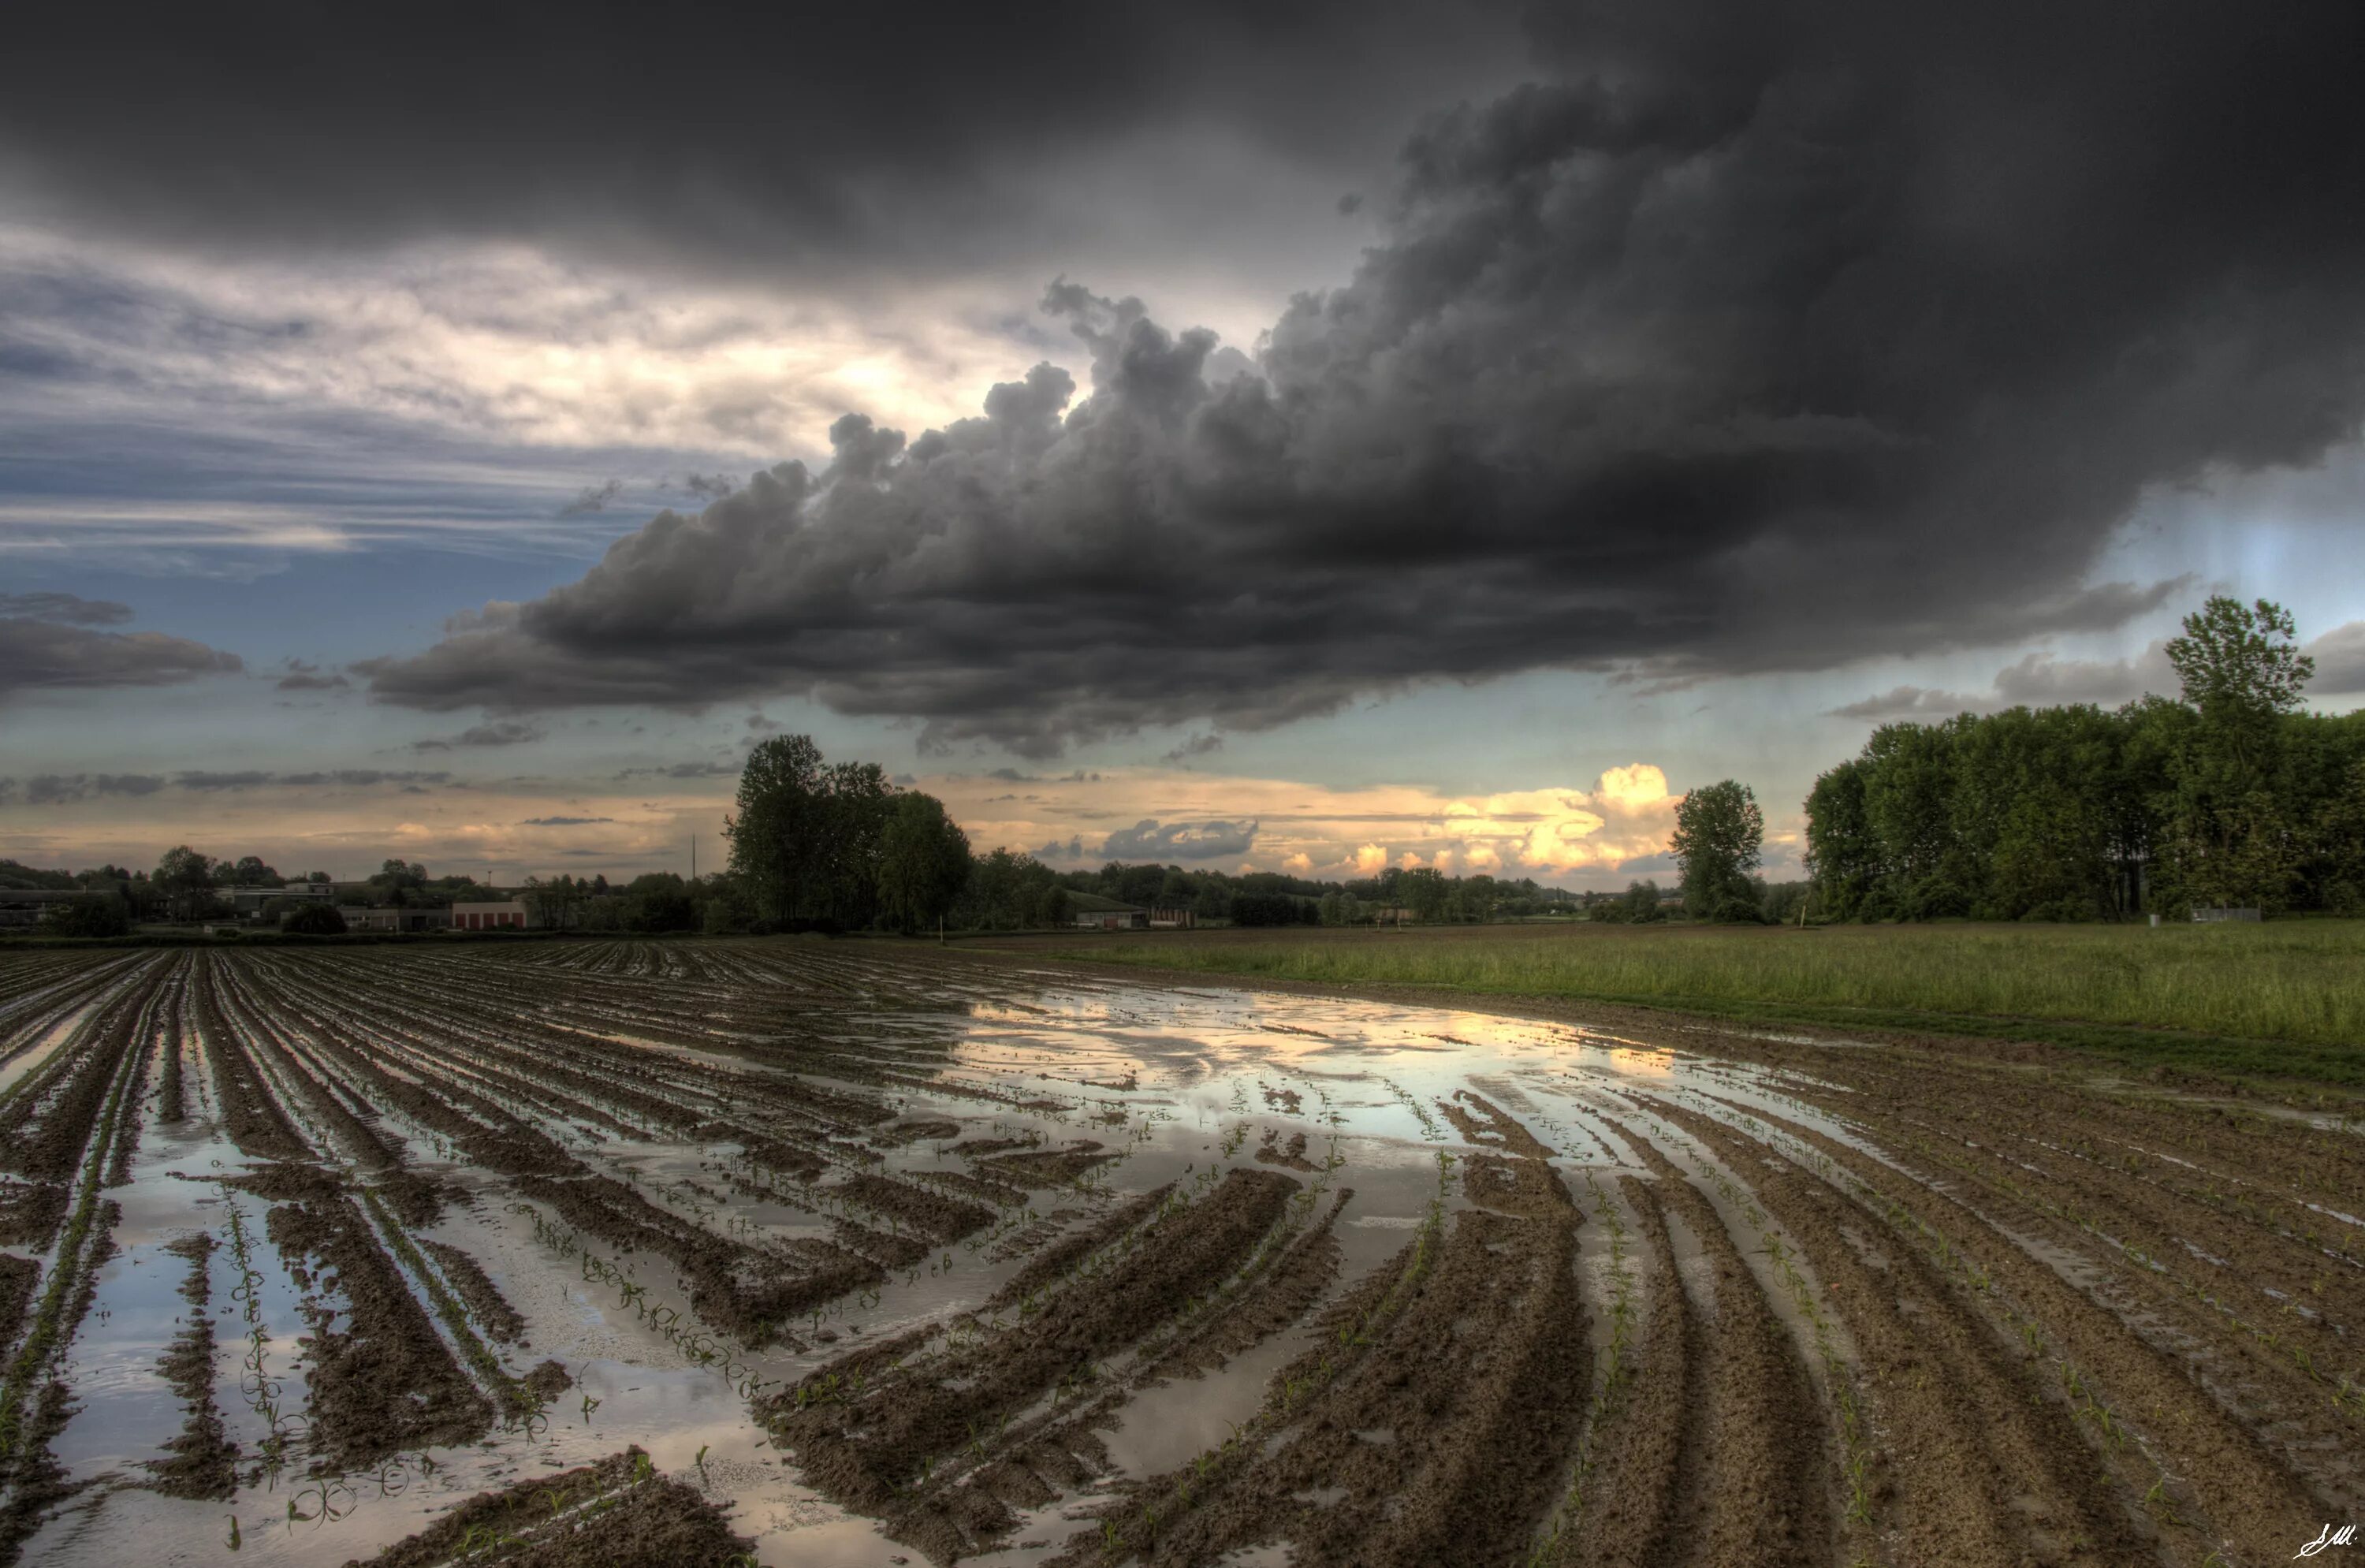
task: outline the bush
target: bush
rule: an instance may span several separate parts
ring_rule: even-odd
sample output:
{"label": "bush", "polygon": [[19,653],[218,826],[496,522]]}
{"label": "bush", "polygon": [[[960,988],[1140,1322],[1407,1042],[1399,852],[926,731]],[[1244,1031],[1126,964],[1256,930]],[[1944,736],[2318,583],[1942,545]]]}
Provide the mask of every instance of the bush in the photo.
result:
{"label": "bush", "polygon": [[314,902],[297,909],[283,917],[279,928],[284,932],[301,935],[341,935],[348,933],[347,924],[339,910],[330,904]]}
{"label": "bush", "polygon": [[129,913],[122,899],[109,892],[50,905],[43,913],[42,927],[47,935],[78,937],[109,937],[128,935],[131,929]]}

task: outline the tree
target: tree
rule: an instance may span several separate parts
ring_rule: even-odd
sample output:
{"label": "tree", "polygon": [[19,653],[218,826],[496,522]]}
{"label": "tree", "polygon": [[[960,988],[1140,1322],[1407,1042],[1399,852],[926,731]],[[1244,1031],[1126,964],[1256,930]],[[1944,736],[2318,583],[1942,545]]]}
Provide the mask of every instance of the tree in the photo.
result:
{"label": "tree", "polygon": [[325,902],[309,902],[285,915],[280,922],[280,929],[285,932],[308,935],[342,935],[348,932],[347,923],[338,909]]}
{"label": "tree", "polygon": [[826,764],[810,736],[790,735],[765,741],[752,751],[742,775],[734,815],[724,827],[732,844],[732,869],[756,902],[761,919],[777,926],[808,921],[842,927],[868,924],[877,913],[880,844],[898,791],[876,763]]}
{"label": "tree", "polygon": [[948,818],[940,801],[925,793],[910,792],[896,798],[881,835],[879,860],[879,902],[884,919],[907,934],[937,924],[952,911],[970,876],[971,856],[968,836]]}
{"label": "tree", "polygon": [[701,924],[698,902],[689,885],[678,874],[667,872],[647,873],[633,880],[623,891],[623,924],[627,930],[644,933],[682,932],[696,929]]}
{"label": "tree", "polygon": [[2315,673],[2314,659],[2298,652],[2294,643],[2295,621],[2281,606],[2262,599],[2247,608],[2230,598],[2213,596],[2201,610],[2183,618],[2183,634],[2166,643],[2164,652],[2180,677],[2183,698],[2207,723],[2254,725],[2262,719],[2297,710],[2303,689]]}
{"label": "tree", "polygon": [[399,908],[419,901],[418,895],[428,880],[427,868],[422,864],[412,864],[397,857],[384,861],[378,873],[370,878],[368,884],[372,897],[376,902]]}
{"label": "tree", "polygon": [[99,893],[50,903],[42,913],[41,928],[45,935],[85,938],[127,935],[130,930],[129,913],[123,900],[114,894]]}
{"label": "tree", "polygon": [[1397,880],[1397,893],[1403,904],[1411,910],[1416,919],[1424,922],[1435,921],[1444,914],[1451,890],[1443,875],[1432,868],[1406,869]]}
{"label": "tree", "polygon": [[1760,863],[1763,839],[1763,814],[1748,787],[1730,778],[1688,793],[1677,806],[1676,828],[1669,847],[1680,868],[1686,913],[1695,918],[1753,922],[1762,918],[1750,877]]}
{"label": "tree", "polygon": [[217,877],[230,885],[249,887],[278,887],[286,885],[286,879],[258,857],[251,855],[241,857],[234,865],[224,865],[217,868]]}
{"label": "tree", "polygon": [[2178,672],[2185,704],[2196,716],[2171,762],[2166,832],[2163,901],[2172,908],[2221,903],[2278,909],[2289,901],[2301,858],[2302,824],[2285,813],[2285,720],[2297,710],[2315,663],[2296,649],[2294,620],[2282,607],[2260,599],[2248,607],[2219,595],[2183,621],[2183,634],[2166,644],[2166,655]]}
{"label": "tree", "polygon": [[175,919],[193,919],[204,914],[212,907],[214,881],[212,858],[182,845],[164,853],[151,881],[166,902],[168,909]]}

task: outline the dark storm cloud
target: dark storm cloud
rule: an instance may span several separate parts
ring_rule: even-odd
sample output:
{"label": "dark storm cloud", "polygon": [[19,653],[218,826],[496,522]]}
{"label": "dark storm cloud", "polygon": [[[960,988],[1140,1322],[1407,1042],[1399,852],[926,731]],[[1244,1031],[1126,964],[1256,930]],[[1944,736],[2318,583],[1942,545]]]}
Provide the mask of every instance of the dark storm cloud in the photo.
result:
{"label": "dark storm cloud", "polygon": [[238,655],[215,650],[193,641],[155,633],[125,633],[97,631],[51,621],[0,617],[0,701],[21,691],[36,689],[89,689],[174,684],[209,675],[239,672],[244,666]]}
{"label": "dark storm cloud", "polygon": [[1191,762],[1221,751],[1225,744],[1224,737],[1214,733],[1191,736],[1162,756],[1161,760],[1171,765],[1188,766]]}
{"label": "dark storm cloud", "polygon": [[1251,847],[1260,824],[1218,820],[1197,823],[1161,823],[1145,818],[1132,828],[1110,832],[1100,852],[1104,858],[1133,861],[1197,860],[1248,854]]}
{"label": "dark storm cloud", "polygon": [[985,260],[1063,253],[1118,230],[1150,249],[1191,241],[1288,168],[1317,190],[1362,173],[1420,106],[1509,79],[1527,51],[1514,6],[1465,0],[1288,0],[1250,6],[1226,0],[1127,6],[1064,0],[1028,8],[1023,26],[975,8],[676,6],[662,28],[624,12],[515,1],[405,12],[404,26],[262,9],[201,15],[184,6],[97,15],[61,6],[17,20],[0,62],[0,164],[25,208],[170,241],[234,247],[367,246],[454,235],[522,237],[778,273],[958,272]]}
{"label": "dark storm cloud", "polygon": [[1059,283],[1045,301],[1092,352],[1090,396],[1048,364],[989,394],[982,416],[909,440],[857,414],[839,421],[826,468],[783,463],[694,517],[663,512],[581,579],[523,606],[498,606],[423,655],[377,666],[376,697],[424,709],[703,702],[797,690],[847,713],[916,718],[926,746],[982,740],[1048,756],[1073,740],[1160,724],[1276,725],[1417,682],[1551,666],[1618,671],[1660,686],[2112,628],[2163,602],[2174,584],[2079,585],[2145,491],[2228,470],[2314,463],[2365,414],[2365,112],[2350,68],[2365,52],[2365,10],[2354,7],[1716,6],[1698,2],[1555,11],[1542,33],[1551,79],[1429,120],[1407,145],[1381,242],[1345,286],[1296,299],[1259,345],[1255,375],[1222,371],[1209,333],[1164,330],[1138,306]]}
{"label": "dark storm cloud", "polygon": [[17,594],[0,594],[0,617],[17,617],[34,621],[86,626],[120,624],[134,619],[131,607],[116,601],[86,599],[73,594],[52,590]]}
{"label": "dark storm cloud", "polygon": [[524,820],[519,825],[544,827],[577,826],[611,823],[614,820],[609,817],[549,816]]}

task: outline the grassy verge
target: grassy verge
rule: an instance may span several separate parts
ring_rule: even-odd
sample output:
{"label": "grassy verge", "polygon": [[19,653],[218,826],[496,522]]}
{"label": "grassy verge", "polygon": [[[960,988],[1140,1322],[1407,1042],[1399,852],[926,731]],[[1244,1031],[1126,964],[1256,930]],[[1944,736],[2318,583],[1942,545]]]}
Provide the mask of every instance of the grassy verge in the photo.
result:
{"label": "grassy verge", "polygon": [[1059,956],[1184,970],[1340,985],[1412,985],[1485,995],[1592,1000],[1754,1021],[2033,1040],[2211,1074],[2301,1079],[2365,1088],[2365,922],[2315,921],[2241,926],[2112,927],[1943,926],[1798,929],[1480,927],[1404,932],[1208,933],[1061,945]]}

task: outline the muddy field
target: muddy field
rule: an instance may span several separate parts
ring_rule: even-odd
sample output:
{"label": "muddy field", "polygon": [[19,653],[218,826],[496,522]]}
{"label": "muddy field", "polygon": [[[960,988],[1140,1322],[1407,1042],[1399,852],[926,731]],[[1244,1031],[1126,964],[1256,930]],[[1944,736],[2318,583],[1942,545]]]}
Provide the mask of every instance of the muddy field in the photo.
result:
{"label": "muddy field", "polygon": [[2267,1563],[2365,1514],[2365,1127],[1962,1054],[1691,1030],[1611,1031],[1384,1003],[1138,983],[884,943],[584,943],[412,948],[13,953],[0,960],[0,1555],[26,1562],[1283,1563]]}

